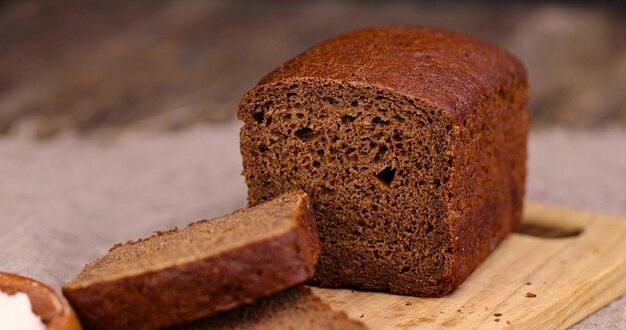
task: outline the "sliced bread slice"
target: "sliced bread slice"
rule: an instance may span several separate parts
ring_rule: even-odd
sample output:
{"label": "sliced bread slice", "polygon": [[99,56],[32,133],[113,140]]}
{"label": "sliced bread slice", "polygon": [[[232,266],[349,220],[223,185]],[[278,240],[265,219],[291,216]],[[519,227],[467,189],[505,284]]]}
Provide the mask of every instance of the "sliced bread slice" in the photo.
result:
{"label": "sliced bread slice", "polygon": [[223,313],[187,324],[175,327],[169,330],[198,330],[202,329],[223,330],[262,330],[281,329],[336,330],[366,329],[367,327],[362,323],[348,318],[345,313],[332,310],[329,306],[324,303],[307,288],[303,286],[298,286],[259,300],[251,304]]}
{"label": "sliced bread slice", "polygon": [[148,238],[116,245],[107,253],[87,265],[78,276],[63,286],[63,293],[75,308],[83,324],[89,329],[147,329],[160,328],[201,318],[251,302],[255,299],[303,282],[312,276],[319,251],[319,240],[317,235],[314,214],[308,197],[302,190],[282,195],[271,201],[246,210],[239,210],[229,215],[209,221],[204,220],[191,224],[185,228],[156,233]]}

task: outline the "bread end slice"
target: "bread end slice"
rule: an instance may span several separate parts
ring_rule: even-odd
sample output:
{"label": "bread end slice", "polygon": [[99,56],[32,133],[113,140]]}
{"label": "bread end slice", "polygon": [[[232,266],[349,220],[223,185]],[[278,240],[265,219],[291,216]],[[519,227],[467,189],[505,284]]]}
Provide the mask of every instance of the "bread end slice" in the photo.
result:
{"label": "bread end slice", "polygon": [[341,330],[368,329],[363,323],[348,318],[345,313],[332,310],[328,305],[324,303],[307,288],[303,286],[298,286],[259,300],[251,304],[220,314],[170,329],[171,330],[197,330],[202,329],[225,330],[253,330],[276,329]]}

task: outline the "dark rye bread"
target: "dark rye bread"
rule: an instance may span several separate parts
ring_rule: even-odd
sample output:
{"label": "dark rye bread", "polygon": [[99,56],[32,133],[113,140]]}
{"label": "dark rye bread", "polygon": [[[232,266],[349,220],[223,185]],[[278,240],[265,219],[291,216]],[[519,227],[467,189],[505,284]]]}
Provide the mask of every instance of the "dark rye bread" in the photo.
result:
{"label": "dark rye bread", "polygon": [[319,242],[315,227],[315,217],[308,197],[302,190],[279,196],[271,201],[246,210],[239,210],[229,215],[209,221],[205,220],[194,223],[185,228],[158,233],[146,239],[114,246],[108,253],[88,264],[78,276],[63,286],[63,293],[74,307],[86,328],[93,329],[154,329],[198,319],[251,302],[256,298],[302,283],[312,276],[319,251]]}
{"label": "dark rye bread", "polygon": [[288,330],[306,329],[311,330],[337,330],[368,329],[363,323],[349,319],[345,313],[334,311],[317,297],[307,288],[303,286],[298,286],[258,300],[253,303],[204,319],[180,326],[174,327],[170,330],[202,330],[206,329],[217,330],[271,330],[275,329]]}
{"label": "dark rye bread", "polygon": [[348,33],[326,41],[289,61],[267,76],[242,98],[237,115],[244,123],[241,133],[241,149],[250,205],[255,205],[291,189],[300,188],[310,194],[316,211],[322,248],[313,283],[328,287],[350,287],[424,296],[442,296],[457,288],[520,220],[524,191],[527,129],[527,77],[523,65],[510,54],[489,44],[454,33],[419,27],[379,27]]}

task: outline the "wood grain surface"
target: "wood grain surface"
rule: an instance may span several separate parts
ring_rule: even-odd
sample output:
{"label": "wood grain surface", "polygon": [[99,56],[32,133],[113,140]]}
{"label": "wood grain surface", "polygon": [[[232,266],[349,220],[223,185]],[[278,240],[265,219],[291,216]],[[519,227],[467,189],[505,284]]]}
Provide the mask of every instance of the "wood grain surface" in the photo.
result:
{"label": "wood grain surface", "polygon": [[501,328],[536,329],[562,329],[570,326],[626,292],[626,221],[617,217],[531,202],[527,202],[522,225],[487,259],[457,291],[443,298],[419,298],[380,293],[314,288],[315,293],[334,308],[348,313],[350,317],[361,320],[374,329],[415,329],[420,328],[497,329]]}

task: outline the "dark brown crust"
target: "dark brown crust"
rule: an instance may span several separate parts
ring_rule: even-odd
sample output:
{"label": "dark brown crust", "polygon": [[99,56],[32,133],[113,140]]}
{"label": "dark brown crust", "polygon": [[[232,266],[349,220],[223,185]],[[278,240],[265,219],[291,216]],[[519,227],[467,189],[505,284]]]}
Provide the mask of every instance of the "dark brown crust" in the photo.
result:
{"label": "dark brown crust", "polygon": [[314,266],[317,262],[320,248],[320,240],[317,229],[315,213],[309,196],[301,189],[294,193],[304,195],[304,200],[299,210],[299,214],[295,217],[300,221],[301,226],[300,226],[303,239],[311,245],[307,251],[314,252],[306,257],[311,259]]}
{"label": "dark brown crust", "polygon": [[382,86],[436,105],[448,112],[457,123],[461,123],[486,101],[497,87],[510,85],[513,80],[527,80],[524,66],[512,55],[490,44],[452,32],[422,27],[391,26],[365,29],[349,33],[330,39],[294,58],[263,78],[258,85],[264,85],[286,80],[300,78],[320,78],[352,83]]}
{"label": "dark brown crust", "polygon": [[[283,234],[250,244],[204,259],[157,271],[119,279],[94,283],[85,287],[63,286],[63,293],[75,308],[84,325],[91,329],[153,329],[198,319],[251,302],[256,298],[302,283],[312,276],[319,249],[319,243],[309,241],[309,236],[315,237],[315,219],[311,212],[299,212],[295,215],[299,224]],[[310,202],[306,197],[301,203],[305,210]]]}
{"label": "dark brown crust", "polygon": [[[389,287],[393,292],[416,295],[439,296],[449,293],[459,286],[520,220],[523,201],[526,169],[526,142],[528,126],[527,99],[527,76],[524,67],[514,56],[492,45],[451,32],[419,27],[378,27],[348,33],[328,40],[289,61],[262,79],[259,84],[245,95],[241,104],[247,104],[270,86],[308,81],[334,81],[355,86],[374,86],[406,96],[425,106],[442,110],[455,124],[449,135],[450,145],[447,155],[451,168],[449,181],[444,185],[448,193],[446,222],[449,228],[449,237],[441,238],[450,242],[443,276],[438,281],[436,290],[425,291],[415,287]],[[238,116],[247,123],[251,120],[251,108],[240,106]]]}
{"label": "dark brown crust", "polygon": [[453,133],[453,143],[449,153],[449,158],[455,165],[448,186],[451,197],[448,201],[449,214],[447,220],[450,227],[451,237],[453,243],[447,272],[441,280],[440,291],[432,295],[437,296],[448,294],[461,285],[464,281],[513,229],[520,222],[525,188],[526,162],[526,145],[528,126],[528,114],[526,106],[527,94],[527,85],[525,80],[520,79],[501,87],[498,92],[490,97],[489,101],[467,120],[466,127]]}

